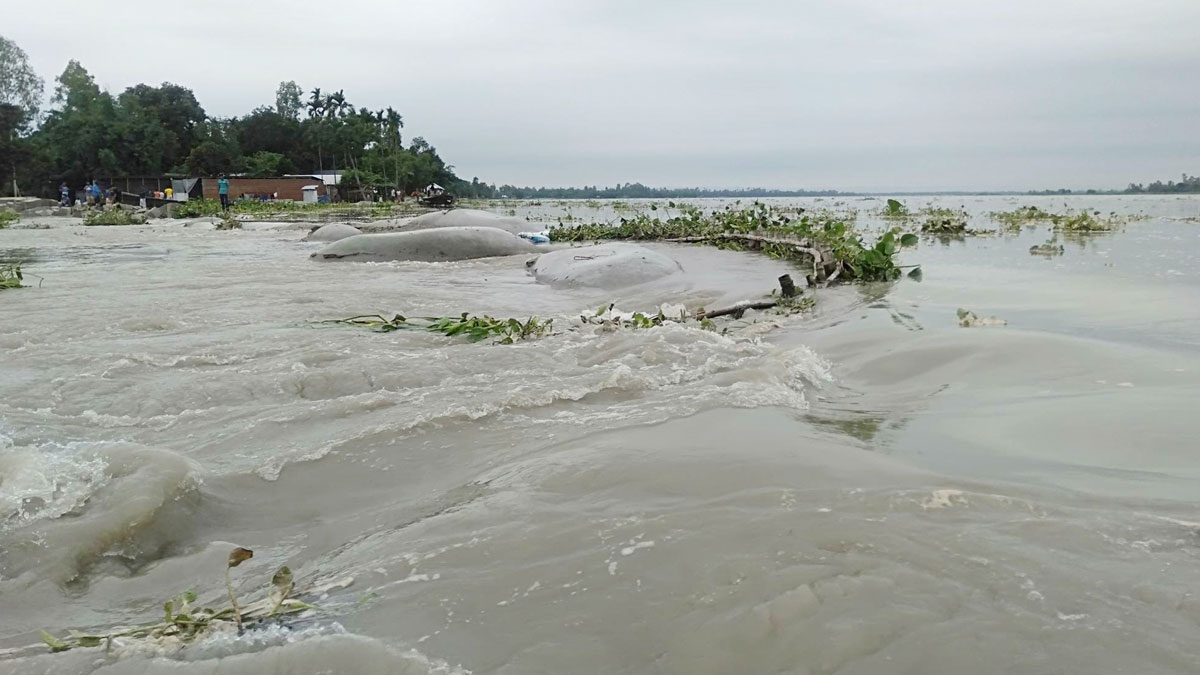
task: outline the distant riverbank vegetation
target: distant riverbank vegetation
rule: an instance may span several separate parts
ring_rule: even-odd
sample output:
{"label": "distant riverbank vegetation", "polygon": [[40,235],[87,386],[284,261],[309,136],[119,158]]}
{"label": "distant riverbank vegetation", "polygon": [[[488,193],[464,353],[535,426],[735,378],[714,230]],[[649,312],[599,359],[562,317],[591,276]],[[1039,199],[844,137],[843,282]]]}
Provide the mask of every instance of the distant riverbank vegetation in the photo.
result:
{"label": "distant riverbank vegetation", "polygon": [[1184,173],[1179,182],[1171,181],[1166,182],[1156,181],[1144,186],[1140,184],[1132,184],[1124,191],[1128,193],[1142,193],[1159,194],[1182,193],[1200,193],[1200,176],[1190,176]]}
{"label": "distant riverbank vegetation", "polygon": [[495,188],[496,197],[515,199],[633,199],[744,198],[749,199],[779,197],[826,197],[847,194],[832,190],[791,190],[756,188],[731,189],[681,188],[654,188],[638,183],[625,183],[611,187],[592,186],[576,187],[519,187],[505,184]]}

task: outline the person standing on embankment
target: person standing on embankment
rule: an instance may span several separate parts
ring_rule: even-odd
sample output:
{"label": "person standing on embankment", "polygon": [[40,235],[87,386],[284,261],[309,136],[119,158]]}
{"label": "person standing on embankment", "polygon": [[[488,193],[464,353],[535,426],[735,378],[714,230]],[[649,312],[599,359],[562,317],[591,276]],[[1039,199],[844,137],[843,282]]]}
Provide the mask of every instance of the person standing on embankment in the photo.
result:
{"label": "person standing on embankment", "polygon": [[221,205],[223,211],[227,211],[229,208],[229,199],[228,195],[229,187],[229,182],[225,175],[221,174],[218,181],[218,192]]}

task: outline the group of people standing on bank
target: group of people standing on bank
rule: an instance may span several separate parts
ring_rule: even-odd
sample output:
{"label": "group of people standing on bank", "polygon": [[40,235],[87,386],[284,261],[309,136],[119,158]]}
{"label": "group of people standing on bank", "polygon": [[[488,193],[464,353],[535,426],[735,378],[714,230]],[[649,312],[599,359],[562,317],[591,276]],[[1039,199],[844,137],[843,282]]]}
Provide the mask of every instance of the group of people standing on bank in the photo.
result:
{"label": "group of people standing on bank", "polygon": [[94,178],[90,183],[86,182],[77,192],[73,192],[65,181],[59,185],[60,206],[70,207],[75,205],[77,199],[90,206],[100,206],[106,203],[115,203],[117,199],[117,192],[115,188],[111,188],[106,192],[102,190],[98,182]]}
{"label": "group of people standing on bank", "polygon": [[[86,183],[74,194],[66,182],[62,182],[59,187],[60,205],[66,207],[73,207],[76,203],[78,194],[81,201],[89,206],[99,206],[116,203],[119,198],[119,192],[114,186],[106,192],[102,190],[97,180],[93,179],[90,183]],[[219,199],[223,210],[229,210],[229,181],[225,175],[221,174],[217,182]],[[171,191],[169,187],[165,197],[170,199]]]}

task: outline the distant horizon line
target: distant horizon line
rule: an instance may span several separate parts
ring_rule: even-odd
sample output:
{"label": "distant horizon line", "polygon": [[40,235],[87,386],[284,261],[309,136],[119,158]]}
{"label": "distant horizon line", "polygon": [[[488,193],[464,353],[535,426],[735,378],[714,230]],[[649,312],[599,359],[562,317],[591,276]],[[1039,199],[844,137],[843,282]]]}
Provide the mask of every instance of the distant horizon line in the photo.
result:
{"label": "distant horizon line", "polygon": [[[937,189],[915,190],[850,190],[828,189],[791,189],[754,187],[742,188],[706,187],[654,187],[639,185],[644,189],[662,194],[691,192],[736,194],[743,193],[759,193],[763,196],[923,196],[946,195],[1039,195],[1044,196],[1067,195],[1110,195],[1131,194],[1128,189],[1030,189],[1026,190],[1012,189]],[[494,184],[496,192],[502,192],[502,186],[522,191],[551,192],[622,192],[627,186],[604,187],[584,186],[537,186],[533,185],[519,186],[508,184],[500,185]],[[648,195],[642,198],[656,198],[662,195]]]}

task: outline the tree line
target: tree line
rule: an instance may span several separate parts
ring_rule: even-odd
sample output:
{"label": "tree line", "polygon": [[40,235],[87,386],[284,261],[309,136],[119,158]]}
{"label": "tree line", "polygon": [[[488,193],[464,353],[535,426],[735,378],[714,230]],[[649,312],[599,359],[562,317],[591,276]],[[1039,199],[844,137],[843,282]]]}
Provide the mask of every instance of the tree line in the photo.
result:
{"label": "tree line", "polygon": [[60,182],[74,188],[97,177],[103,182],[127,177],[240,175],[266,177],[336,170],[342,172],[341,190],[348,199],[369,191],[388,196],[391,190],[411,191],[436,182],[464,197],[490,197],[495,189],[481,182],[460,180],[431,144],[419,136],[404,144],[402,115],[392,107],[376,110],[354,106],[341,91],[303,90],[294,80],[280,83],[273,106],[266,104],[236,118],[209,117],[191,90],[175,83],[137,84],[116,95],[101,88],[83,65],[73,59],[56,79],[48,111],[40,110],[45,82],[30,68],[26,54],[14,43],[0,36],[0,166],[6,174],[0,194],[56,195]]}
{"label": "tree line", "polygon": [[519,187],[506,184],[494,189],[495,196],[516,199],[633,199],[642,198],[651,199],[674,198],[750,198],[836,196],[849,194],[831,190],[819,191],[767,189],[761,188],[729,189],[681,188],[652,188],[639,183],[625,183],[610,187],[587,186],[581,187]]}
{"label": "tree line", "polygon": [[1200,176],[1189,176],[1184,172],[1180,182],[1169,181],[1165,183],[1158,181],[1145,185],[1131,183],[1125,192],[1133,194],[1142,193],[1162,194],[1171,193],[1200,193]]}

